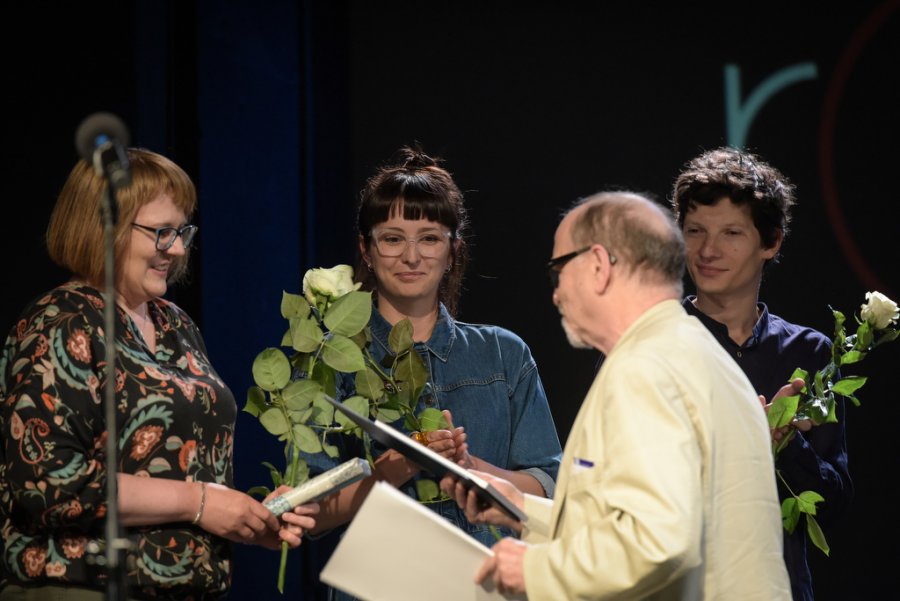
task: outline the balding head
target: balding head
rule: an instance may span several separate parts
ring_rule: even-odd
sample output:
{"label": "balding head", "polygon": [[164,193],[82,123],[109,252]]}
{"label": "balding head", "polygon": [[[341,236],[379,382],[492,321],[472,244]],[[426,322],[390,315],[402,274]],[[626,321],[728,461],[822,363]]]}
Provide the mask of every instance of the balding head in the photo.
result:
{"label": "balding head", "polygon": [[579,347],[588,345],[608,354],[626,330],[640,317],[659,303],[680,299],[685,262],[685,251],[682,235],[666,211],[641,195],[625,192],[607,192],[592,196],[579,202],[562,220],[555,235],[551,267],[558,274],[553,299],[563,319],[563,326],[571,343]]}
{"label": "balding head", "polygon": [[642,195],[630,192],[604,192],[583,199],[564,218],[574,247],[579,248],[593,244],[601,244],[617,259],[617,268],[637,276],[640,281],[655,284],[670,285],[676,288],[678,296],[682,291],[682,282],[685,266],[685,249],[682,235],[670,215],[660,206]]}

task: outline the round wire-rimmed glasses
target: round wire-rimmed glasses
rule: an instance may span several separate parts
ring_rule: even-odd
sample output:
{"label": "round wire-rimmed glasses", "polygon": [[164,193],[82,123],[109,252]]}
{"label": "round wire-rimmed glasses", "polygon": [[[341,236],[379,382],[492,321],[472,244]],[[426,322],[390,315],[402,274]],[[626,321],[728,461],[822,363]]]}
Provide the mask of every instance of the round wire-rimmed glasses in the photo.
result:
{"label": "round wire-rimmed glasses", "polygon": [[373,230],[371,235],[377,250],[381,256],[392,258],[401,256],[406,250],[409,244],[414,244],[420,256],[427,258],[435,258],[441,256],[447,248],[452,235],[449,231],[439,231],[423,233],[413,238],[406,238],[401,232]]}

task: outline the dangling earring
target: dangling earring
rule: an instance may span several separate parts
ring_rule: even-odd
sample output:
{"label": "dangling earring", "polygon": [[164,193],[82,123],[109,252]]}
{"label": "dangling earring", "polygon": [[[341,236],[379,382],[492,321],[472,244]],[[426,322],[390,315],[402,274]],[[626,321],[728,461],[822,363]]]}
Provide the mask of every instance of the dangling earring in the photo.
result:
{"label": "dangling earring", "polygon": [[372,264],[368,262],[366,264],[369,272],[372,272],[373,270]]}
{"label": "dangling earring", "polygon": [[450,273],[451,269],[452,271],[453,264],[451,263],[449,263],[447,269],[446,267],[445,273]]}

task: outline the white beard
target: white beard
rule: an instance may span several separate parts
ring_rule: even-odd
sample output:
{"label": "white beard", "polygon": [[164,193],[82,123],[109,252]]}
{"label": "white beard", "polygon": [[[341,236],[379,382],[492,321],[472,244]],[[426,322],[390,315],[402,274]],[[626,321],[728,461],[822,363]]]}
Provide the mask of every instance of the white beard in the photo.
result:
{"label": "white beard", "polygon": [[592,347],[578,336],[570,327],[563,316],[561,319],[561,324],[569,343],[573,348],[580,349],[591,349]]}

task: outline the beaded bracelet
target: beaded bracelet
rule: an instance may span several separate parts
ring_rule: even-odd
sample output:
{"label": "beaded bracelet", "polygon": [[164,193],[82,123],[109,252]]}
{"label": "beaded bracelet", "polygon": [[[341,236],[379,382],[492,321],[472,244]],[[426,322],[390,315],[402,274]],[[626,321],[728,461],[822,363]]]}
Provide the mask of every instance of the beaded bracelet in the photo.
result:
{"label": "beaded bracelet", "polygon": [[201,498],[199,508],[195,516],[192,521],[192,525],[197,525],[201,518],[204,510],[206,499],[206,483],[201,481]]}

